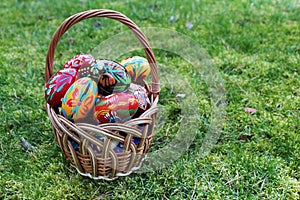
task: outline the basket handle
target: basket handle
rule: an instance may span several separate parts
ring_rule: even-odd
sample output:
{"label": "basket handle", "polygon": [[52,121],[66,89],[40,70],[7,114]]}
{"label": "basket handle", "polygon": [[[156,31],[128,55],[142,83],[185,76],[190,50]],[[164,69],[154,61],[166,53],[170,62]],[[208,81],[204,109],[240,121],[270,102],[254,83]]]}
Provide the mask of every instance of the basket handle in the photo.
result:
{"label": "basket handle", "polygon": [[93,10],[89,10],[79,13],[73,15],[66,19],[58,28],[52,38],[47,53],[45,71],[46,69],[45,78],[46,83],[52,75],[53,64],[54,60],[54,54],[58,43],[63,34],[72,26],[77,23],[83,20],[95,17],[104,17],[116,20],[120,22],[129,27],[136,36],[144,48],[145,54],[146,52],[146,57],[148,61],[151,68],[152,78],[151,88],[152,92],[156,97],[159,93],[160,89],[157,66],[153,51],[152,50],[146,37],[135,23],[127,17],[119,12],[111,10],[101,9],[97,9]]}

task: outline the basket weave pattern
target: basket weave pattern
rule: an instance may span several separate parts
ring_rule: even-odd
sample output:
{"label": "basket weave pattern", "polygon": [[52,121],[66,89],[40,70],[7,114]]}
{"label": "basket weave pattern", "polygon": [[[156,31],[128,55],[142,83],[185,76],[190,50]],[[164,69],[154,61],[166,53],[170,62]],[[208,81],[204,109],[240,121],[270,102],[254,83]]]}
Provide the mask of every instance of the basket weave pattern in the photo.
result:
{"label": "basket weave pattern", "polygon": [[[95,179],[99,179],[112,180],[120,176],[125,176],[138,169],[150,147],[153,137],[153,130],[157,112],[158,111],[157,104],[160,90],[158,76],[157,67],[154,55],[146,37],[141,31],[136,24],[124,15],[116,11],[115,10],[91,10],[75,14],[64,21],[55,32],[50,43],[47,53],[45,71],[46,69],[45,78],[46,82],[51,78],[53,66],[55,50],[60,39],[65,32],[73,25],[85,19],[96,17],[104,17],[113,19],[119,21],[130,28],[145,49],[146,56],[151,68],[151,83],[149,86],[145,81],[144,85],[150,95],[151,107],[145,111],[142,115],[137,118],[121,123],[108,123],[97,125],[98,126],[85,123],[72,123],[64,117],[60,115],[58,111],[53,109],[46,103],[46,109],[51,122],[56,142],[61,149],[66,158],[77,170],[80,174]],[[118,143],[122,142],[124,147],[121,152],[115,152],[111,147],[113,143]],[[132,140],[133,137],[138,138],[139,142],[137,146]],[[99,134],[106,137],[104,141],[95,136]],[[98,152],[92,147],[100,149]],[[78,148],[74,148],[74,142]]]}

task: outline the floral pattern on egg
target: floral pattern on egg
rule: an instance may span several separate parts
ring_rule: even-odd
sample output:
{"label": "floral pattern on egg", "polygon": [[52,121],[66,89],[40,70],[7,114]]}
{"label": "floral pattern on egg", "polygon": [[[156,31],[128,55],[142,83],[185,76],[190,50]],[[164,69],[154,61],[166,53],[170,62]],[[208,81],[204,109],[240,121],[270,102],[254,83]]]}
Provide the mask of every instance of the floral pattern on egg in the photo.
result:
{"label": "floral pattern on egg", "polygon": [[80,78],[85,77],[89,77],[93,79],[94,81],[98,81],[99,76],[105,72],[104,68],[103,67],[103,66],[98,65],[96,62],[94,63],[93,64],[88,66],[82,67],[78,70],[79,74],[79,76]]}
{"label": "floral pattern on egg", "polygon": [[76,70],[71,68],[66,68],[68,69],[63,69],[58,71],[57,73],[53,75],[45,85],[44,89],[46,102],[52,107],[55,108],[59,107],[61,104],[61,100],[71,85],[74,83],[78,76],[78,74]]}
{"label": "floral pattern on egg", "polygon": [[102,97],[96,100],[95,110],[94,115],[96,119],[97,119],[99,123],[106,123],[123,122],[129,120],[136,112],[138,108],[138,101],[136,97],[134,95],[125,93],[117,93],[104,97]]}
{"label": "floral pattern on egg", "polygon": [[96,98],[98,94],[97,89],[97,84],[91,79],[87,77],[83,78],[81,78],[74,82],[66,93],[62,101],[62,113],[67,119],[72,120],[80,120],[85,118],[88,117],[89,113],[92,109],[94,107],[94,103]]}
{"label": "floral pattern on egg", "polygon": [[130,75],[132,80],[132,82],[139,83],[143,82],[149,75],[151,71],[151,68],[147,60],[147,59],[144,58],[139,56],[134,56],[122,60],[120,64],[125,67],[125,68]]}
{"label": "floral pattern on egg", "polygon": [[81,68],[82,67],[86,67],[94,65],[95,60],[92,55],[86,54],[80,54],[75,56],[69,60],[64,64],[63,68],[73,68],[77,70]]}
{"label": "floral pattern on egg", "polygon": [[131,82],[131,79],[125,68],[121,65],[113,61],[105,60],[96,60],[96,62],[99,68],[104,70],[103,71],[99,77],[98,81],[99,81],[98,85],[99,93],[100,93],[104,95],[110,95],[110,94],[122,92],[126,90]]}

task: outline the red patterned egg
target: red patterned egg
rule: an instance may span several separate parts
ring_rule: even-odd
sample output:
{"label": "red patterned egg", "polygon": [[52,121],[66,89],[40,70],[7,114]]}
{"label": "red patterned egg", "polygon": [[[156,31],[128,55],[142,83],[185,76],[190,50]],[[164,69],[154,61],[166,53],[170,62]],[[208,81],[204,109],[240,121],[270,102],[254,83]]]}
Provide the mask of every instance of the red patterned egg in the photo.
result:
{"label": "red patterned egg", "polygon": [[150,66],[147,60],[147,59],[144,58],[139,56],[134,56],[122,60],[120,64],[124,66],[128,73],[130,74],[132,82],[141,82],[150,74],[151,70]]}
{"label": "red patterned egg", "polygon": [[118,122],[123,122],[129,120],[136,112],[138,108],[138,101],[136,97],[134,95],[126,93],[118,93],[103,97],[97,98],[96,102],[94,115],[96,119],[97,119],[99,123],[106,123],[111,122],[109,123]]}
{"label": "red patterned egg", "polygon": [[82,67],[86,67],[94,65],[95,60],[92,55],[86,54],[80,54],[78,55],[77,55],[72,58],[64,64],[63,68],[73,68],[77,70]]}
{"label": "red patterned egg", "polygon": [[95,100],[98,94],[97,89],[97,85],[91,78],[85,77],[86,78],[81,78],[77,80],[77,81],[73,83],[66,93],[62,101],[62,115],[69,119],[70,120],[81,120],[85,118],[89,117],[90,112],[94,106]]}
{"label": "red patterned egg", "polygon": [[46,102],[52,107],[55,108],[60,106],[61,104],[61,100],[64,96],[66,92],[69,88],[75,81],[77,78],[78,74],[76,70],[71,68],[67,69],[63,69],[54,74],[45,85],[44,89]]}

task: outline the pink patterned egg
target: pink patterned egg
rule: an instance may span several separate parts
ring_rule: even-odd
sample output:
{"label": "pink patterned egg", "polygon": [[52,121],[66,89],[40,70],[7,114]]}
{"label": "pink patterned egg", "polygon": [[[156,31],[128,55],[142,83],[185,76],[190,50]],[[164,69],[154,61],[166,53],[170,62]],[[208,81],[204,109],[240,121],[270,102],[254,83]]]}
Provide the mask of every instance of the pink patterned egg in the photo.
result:
{"label": "pink patterned egg", "polygon": [[94,65],[95,60],[92,55],[86,54],[81,54],[77,55],[72,58],[64,64],[63,68],[73,68],[77,70],[80,68],[85,67],[86,67]]}
{"label": "pink patterned egg", "polygon": [[45,85],[44,89],[46,102],[52,107],[55,108],[59,107],[61,104],[61,100],[64,96],[66,92],[73,83],[74,83],[78,76],[78,74],[76,70],[71,68],[66,68],[68,69],[63,69],[58,71],[57,73],[53,75]]}

